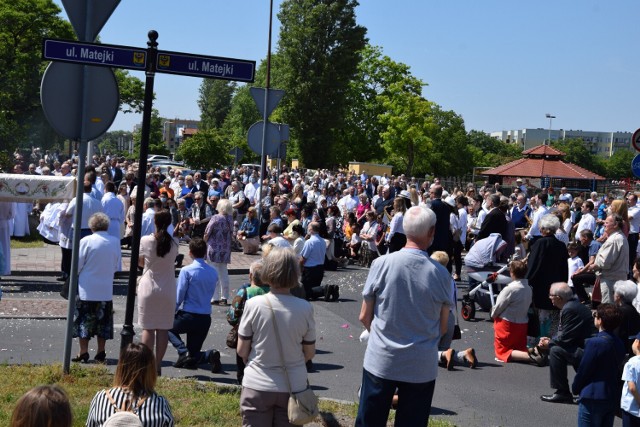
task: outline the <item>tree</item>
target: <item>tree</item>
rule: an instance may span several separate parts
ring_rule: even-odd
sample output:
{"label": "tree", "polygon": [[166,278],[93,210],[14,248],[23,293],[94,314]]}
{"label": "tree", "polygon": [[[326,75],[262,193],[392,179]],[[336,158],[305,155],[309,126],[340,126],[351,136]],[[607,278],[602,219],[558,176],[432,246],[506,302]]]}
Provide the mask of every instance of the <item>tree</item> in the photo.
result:
{"label": "tree", "polygon": [[411,77],[410,68],[405,64],[396,62],[382,53],[381,47],[367,45],[361,52],[362,60],[358,66],[357,74],[350,83],[346,101],[348,106],[345,115],[344,125],[336,134],[336,148],[345,160],[367,161],[376,159],[380,160],[384,158],[384,151],[380,134],[384,129],[380,121],[379,116],[384,113],[384,108],[380,99],[380,95],[387,93],[391,84],[401,81],[406,78]]}
{"label": "tree", "polygon": [[406,175],[410,176],[414,174],[414,170],[423,171],[430,166],[429,161],[430,153],[433,147],[433,141],[431,137],[437,128],[432,112],[434,104],[416,93],[422,83],[415,78],[410,81],[406,79],[402,82],[394,83],[389,87],[389,92],[380,97],[386,113],[379,115],[381,123],[386,127],[381,134],[383,146],[386,151],[388,161],[396,168],[403,171]]}
{"label": "tree", "polygon": [[337,164],[340,153],[333,151],[336,131],[342,127],[347,106],[346,100],[350,82],[355,77],[360,58],[360,51],[364,48],[366,29],[356,24],[355,8],[359,3],[354,0],[284,0],[278,15],[281,25],[278,50],[283,66],[279,69],[286,94],[282,104],[284,122],[291,126],[293,141],[303,163],[308,167],[326,167]]}
{"label": "tree", "polygon": [[[76,39],[71,25],[60,16],[61,9],[50,0],[14,0],[0,2],[0,80],[0,144],[10,150],[18,146],[38,146],[44,148],[62,145],[64,139],[51,128],[43,114],[40,101],[40,86],[43,74],[48,64],[41,59],[42,38]],[[116,70],[121,98],[121,110],[127,112],[140,112],[143,98],[143,84],[139,79],[129,76],[126,71]]]}
{"label": "tree", "polygon": [[557,149],[565,153],[564,161],[578,165],[586,169],[599,174],[606,174],[606,173],[602,160],[595,155],[591,153],[587,145],[581,138],[577,139],[568,139],[555,142],[551,144],[553,148]]}
{"label": "tree", "polygon": [[631,165],[632,161],[635,156],[634,152],[624,149],[623,150],[619,150],[613,153],[611,157],[604,162],[605,164],[606,178],[617,179],[627,178],[633,176],[631,169]]}
{"label": "tree", "polygon": [[56,137],[49,127],[47,131],[43,131],[44,119],[40,106],[39,93],[40,83],[46,64],[41,60],[42,38],[73,38],[72,26],[59,16],[61,9],[49,0],[13,0],[0,3],[0,77],[0,138],[3,148],[11,150],[23,142],[46,147],[51,142],[47,139],[53,135],[55,143]]}
{"label": "tree", "polygon": [[522,157],[522,149],[518,144],[504,142],[481,131],[471,130],[467,135],[467,145],[472,155],[472,165],[483,167],[495,167],[512,161]]}
{"label": "tree", "polygon": [[184,140],[177,150],[177,154],[184,160],[186,164],[195,169],[209,169],[214,166],[225,166],[231,163],[231,159],[229,155],[230,147],[226,140],[222,131],[218,129],[212,128],[210,129],[200,130],[194,135]]}
{"label": "tree", "polygon": [[431,132],[430,137],[433,142],[433,146],[429,158],[430,167],[429,172],[436,176],[461,176],[472,172],[472,165],[473,155],[467,143],[467,135],[462,117],[453,111],[445,111],[439,105],[435,104],[431,110],[430,117],[433,121],[434,125],[429,128]]}
{"label": "tree", "polygon": [[[159,115],[159,111],[153,108],[151,116],[149,142],[148,153],[151,154],[170,155],[170,152],[166,146],[163,139],[163,120]],[[137,129],[133,134],[134,147],[133,151],[133,155],[136,159],[140,157],[141,129]]]}
{"label": "tree", "polygon": [[129,156],[128,150],[118,150],[119,142],[122,141],[127,142],[133,140],[133,133],[129,131],[118,130],[114,131],[107,132],[98,138],[94,141],[98,146],[103,153],[108,152],[120,155]]}
{"label": "tree", "polygon": [[232,107],[231,101],[237,86],[235,82],[216,79],[203,79],[199,90],[199,94],[198,104],[201,111],[201,121],[202,129],[221,128]]}

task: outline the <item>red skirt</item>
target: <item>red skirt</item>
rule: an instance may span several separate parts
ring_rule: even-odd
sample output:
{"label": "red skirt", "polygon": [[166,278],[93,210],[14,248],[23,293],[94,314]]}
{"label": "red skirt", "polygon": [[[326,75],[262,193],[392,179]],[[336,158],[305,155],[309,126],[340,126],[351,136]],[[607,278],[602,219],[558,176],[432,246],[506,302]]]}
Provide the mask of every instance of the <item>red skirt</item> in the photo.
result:
{"label": "red skirt", "polygon": [[496,358],[504,362],[508,362],[510,355],[513,350],[527,351],[526,342],[527,344],[527,339],[528,323],[517,324],[500,318],[496,318],[494,321],[494,346]]}

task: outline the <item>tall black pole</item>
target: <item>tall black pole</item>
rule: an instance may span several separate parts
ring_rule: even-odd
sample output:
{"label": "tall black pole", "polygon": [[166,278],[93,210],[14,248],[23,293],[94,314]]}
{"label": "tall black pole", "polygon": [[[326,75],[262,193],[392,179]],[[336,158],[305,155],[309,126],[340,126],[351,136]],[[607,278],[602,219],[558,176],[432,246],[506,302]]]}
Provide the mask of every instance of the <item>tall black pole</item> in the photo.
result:
{"label": "tall black pole", "polygon": [[267,63],[264,108],[263,125],[263,131],[261,149],[261,162],[260,189],[260,198],[257,203],[258,209],[258,218],[260,225],[262,222],[262,200],[265,196],[262,185],[264,180],[268,178],[266,170],[267,169],[266,162],[265,145],[268,121],[268,103],[270,84],[271,60],[272,28],[273,0],[270,0],[269,25],[268,42]]}
{"label": "tall black pole", "polygon": [[140,155],[138,173],[134,223],[131,249],[130,268],[125,315],[125,319],[121,333],[121,350],[131,343],[135,334],[133,327],[133,315],[136,292],[137,277],[142,215],[146,182],[147,162],[153,98],[154,78],[156,70],[157,44],[158,33],[152,29],[148,34],[147,64],[142,127],[141,134]]}

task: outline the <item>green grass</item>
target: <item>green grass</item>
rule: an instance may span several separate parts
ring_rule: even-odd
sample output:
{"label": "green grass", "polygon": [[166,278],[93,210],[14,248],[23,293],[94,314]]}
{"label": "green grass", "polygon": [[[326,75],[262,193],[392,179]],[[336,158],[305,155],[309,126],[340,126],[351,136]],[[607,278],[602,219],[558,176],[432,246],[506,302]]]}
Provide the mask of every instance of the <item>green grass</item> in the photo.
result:
{"label": "green grass", "polygon": [[[74,426],[84,426],[91,400],[97,391],[111,386],[114,377],[107,368],[100,366],[85,367],[72,363],[70,375],[64,375],[61,364],[39,366],[31,365],[0,365],[0,425],[8,425],[17,400],[32,387],[43,384],[57,384],[65,389],[69,396],[73,408]],[[194,380],[161,377],[155,390],[168,399],[177,425],[188,426],[204,426],[235,427],[242,424],[239,406],[239,388],[220,386],[213,383],[201,383]],[[330,427],[353,426],[357,411],[357,404],[343,404],[331,401],[321,400],[320,411],[325,425]],[[433,427],[451,427],[454,425],[442,419],[431,419],[429,425]]]}
{"label": "green grass", "polygon": [[40,235],[36,233],[22,238],[11,238],[10,247],[13,249],[20,249],[39,248],[43,247],[44,243]]}

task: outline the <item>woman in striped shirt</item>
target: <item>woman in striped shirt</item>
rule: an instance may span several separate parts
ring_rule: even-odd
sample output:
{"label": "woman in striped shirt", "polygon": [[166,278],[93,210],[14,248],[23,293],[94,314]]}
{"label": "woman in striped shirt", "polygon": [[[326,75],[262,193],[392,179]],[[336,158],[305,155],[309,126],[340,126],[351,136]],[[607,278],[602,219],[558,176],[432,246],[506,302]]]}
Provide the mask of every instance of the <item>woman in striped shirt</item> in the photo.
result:
{"label": "woman in striped shirt", "polygon": [[121,353],[114,379],[114,385],[111,389],[99,391],[92,400],[86,424],[87,427],[99,427],[115,412],[123,410],[133,412],[138,416],[145,427],[174,427],[174,420],[167,400],[154,391],[157,378],[154,353],[145,345],[140,343],[132,343]]}

